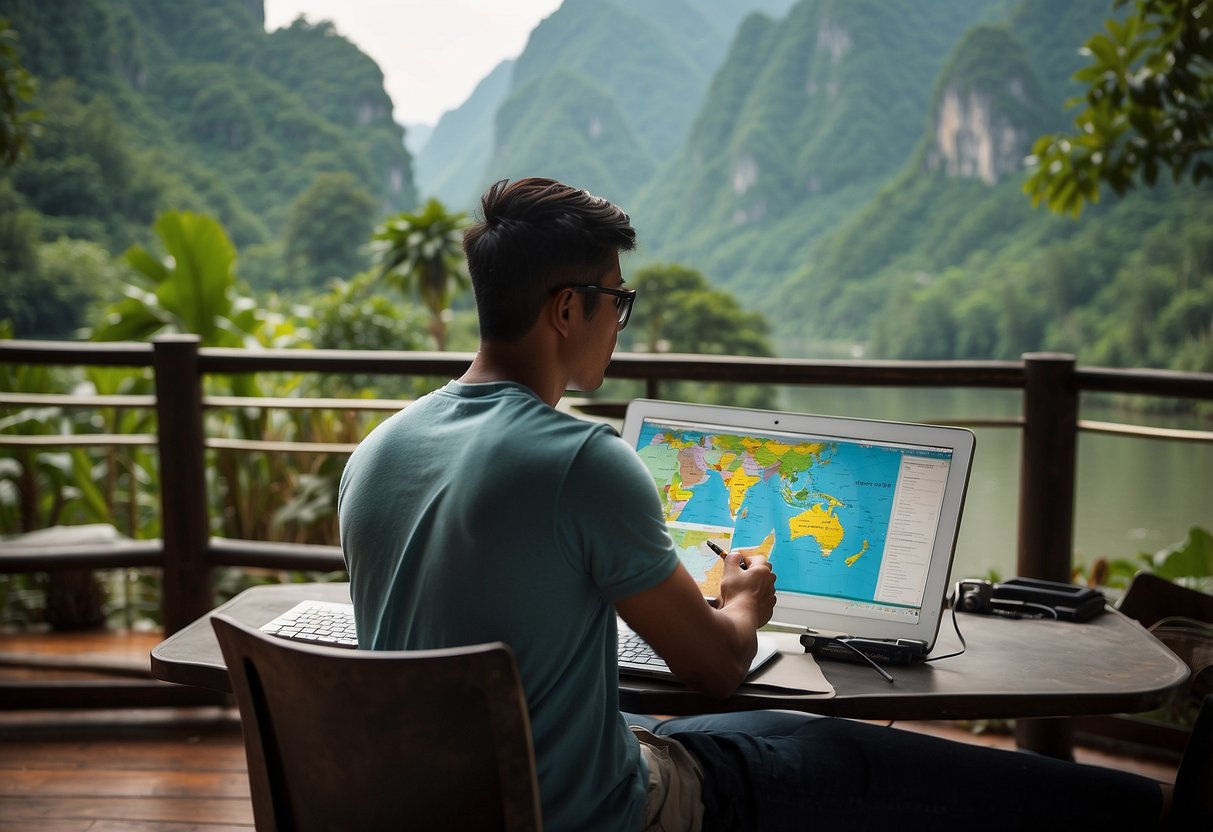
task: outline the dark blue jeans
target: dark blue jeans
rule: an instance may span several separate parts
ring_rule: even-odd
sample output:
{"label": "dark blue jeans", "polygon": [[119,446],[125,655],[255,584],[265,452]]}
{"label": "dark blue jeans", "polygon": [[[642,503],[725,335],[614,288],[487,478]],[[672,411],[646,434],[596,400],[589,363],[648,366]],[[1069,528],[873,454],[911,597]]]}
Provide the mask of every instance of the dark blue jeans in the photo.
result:
{"label": "dark blue jeans", "polygon": [[625,713],[628,722],[676,739],[695,755],[704,767],[705,830],[877,830],[889,832],[928,829],[950,832],[1124,830],[1153,830],[1162,806],[1162,793],[1154,780],[1119,771],[1073,763],[1029,753],[987,748],[871,724],[778,711],[758,711],[662,719]]}

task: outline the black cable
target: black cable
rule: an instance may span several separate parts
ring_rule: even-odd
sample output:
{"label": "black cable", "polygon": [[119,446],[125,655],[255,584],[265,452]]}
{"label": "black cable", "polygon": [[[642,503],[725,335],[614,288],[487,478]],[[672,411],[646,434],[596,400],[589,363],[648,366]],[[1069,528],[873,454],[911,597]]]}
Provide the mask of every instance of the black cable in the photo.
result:
{"label": "black cable", "polygon": [[892,683],[895,681],[893,676],[874,660],[870,657],[849,643],[845,637],[832,637],[827,640],[833,643],[839,644],[847,648],[860,657],[881,675],[887,682]]}
{"label": "black cable", "polygon": [[961,650],[953,653],[937,656],[930,656],[923,659],[924,663],[958,656],[964,653],[967,648],[967,644],[960,630],[957,617],[955,603],[951,608],[951,616],[953,625],[961,644]]}

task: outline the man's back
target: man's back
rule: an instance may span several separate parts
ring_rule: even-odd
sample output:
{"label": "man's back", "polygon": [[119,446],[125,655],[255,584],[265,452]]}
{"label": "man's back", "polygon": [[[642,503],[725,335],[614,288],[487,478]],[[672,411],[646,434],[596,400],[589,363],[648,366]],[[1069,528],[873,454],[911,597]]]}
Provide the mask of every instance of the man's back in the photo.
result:
{"label": "man's back", "polygon": [[[378,649],[418,649],[503,640],[514,649],[530,709],[546,823],[551,828],[603,825],[604,818],[616,819],[622,828],[636,828],[644,799],[643,769],[618,709],[613,600],[662,581],[674,567],[660,536],[649,542],[616,539],[620,524],[611,512],[620,509],[661,521],[657,500],[643,469],[611,431],[555,411],[520,384],[504,383],[470,385],[454,383],[409,407],[372,433],[349,460],[339,498],[342,544],[346,554],[362,646]],[[626,492],[605,511],[600,507],[603,488]]]}

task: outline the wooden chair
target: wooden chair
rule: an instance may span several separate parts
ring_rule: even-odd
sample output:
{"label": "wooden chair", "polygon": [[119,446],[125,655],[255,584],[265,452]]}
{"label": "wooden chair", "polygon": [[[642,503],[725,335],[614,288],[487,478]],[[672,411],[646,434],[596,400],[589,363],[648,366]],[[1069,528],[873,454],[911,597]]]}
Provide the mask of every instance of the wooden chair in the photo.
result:
{"label": "wooden chair", "polygon": [[1176,715],[1190,724],[1205,697],[1213,694],[1213,596],[1175,583],[1148,572],[1142,572],[1135,576],[1117,605],[1118,611],[1137,620],[1187,663],[1192,674],[1188,682],[1176,695],[1172,708]]}
{"label": "wooden chair", "polygon": [[537,830],[542,827],[528,712],[511,650],[502,642],[439,650],[382,652],[298,644],[261,633],[221,614],[212,618],[241,716],[256,828],[262,830],[466,829]]}

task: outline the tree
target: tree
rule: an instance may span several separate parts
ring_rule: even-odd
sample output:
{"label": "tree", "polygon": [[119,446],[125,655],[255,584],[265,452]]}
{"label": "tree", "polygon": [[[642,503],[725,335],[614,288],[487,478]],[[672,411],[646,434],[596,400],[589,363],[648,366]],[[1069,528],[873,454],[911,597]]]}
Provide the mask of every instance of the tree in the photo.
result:
{"label": "tree", "polygon": [[[1036,169],[1024,186],[1036,206],[1045,201],[1052,210],[1080,215],[1085,204],[1098,202],[1101,182],[1121,196],[1133,186],[1138,176],[1152,187],[1162,169],[1169,169],[1176,183],[1188,177],[1196,184],[1213,175],[1213,6],[1208,0],[1135,0],[1135,9],[1122,20],[1108,19],[1105,32],[1089,38],[1083,50],[1093,61],[1073,77],[1088,87],[1084,96],[1070,103],[1086,105],[1075,119],[1076,133],[1046,135],[1037,140],[1028,163]],[[1130,0],[1115,0],[1114,8],[1126,6]]]}
{"label": "tree", "polygon": [[22,195],[15,191],[7,180],[0,179],[0,322],[8,321],[19,336],[28,337],[37,327],[38,312],[36,305],[40,288],[43,284],[38,253],[39,241],[42,232],[39,214],[31,208]]}
{"label": "tree", "polygon": [[[630,337],[630,348],[638,351],[730,355],[772,356],[773,352],[768,340],[769,325],[760,313],[746,311],[731,293],[712,288],[702,272],[677,264],[657,264],[640,269],[628,279],[628,285],[637,290],[637,300],[629,326],[621,335],[621,345]],[[690,383],[668,383],[662,387],[665,397],[756,407],[770,407],[775,403],[771,386],[750,389],[737,385]]]}
{"label": "tree", "polygon": [[0,19],[0,168],[12,168],[28,151],[29,140],[37,131],[41,112],[28,108],[37,91],[37,82],[20,63],[16,44],[18,40],[17,34],[6,19]]}
{"label": "tree", "polygon": [[373,227],[378,206],[375,200],[351,173],[343,172],[323,173],[292,204],[286,236],[286,257],[290,284],[296,286],[319,287],[332,277],[349,277],[365,269],[367,264],[361,249]]}
{"label": "tree", "polygon": [[627,283],[639,292],[631,323],[625,335],[633,333],[632,345],[634,349],[657,352],[770,356],[772,351],[767,339],[769,327],[762,314],[745,311],[731,294],[712,288],[701,272],[678,264],[657,264],[640,269]]}
{"label": "tree", "polygon": [[40,279],[32,287],[35,292],[30,305],[36,314],[35,323],[23,335],[42,338],[74,339],[86,320],[86,315],[99,298],[112,297],[112,290],[121,285],[125,271],[123,262],[115,261],[99,243],[60,237],[57,241],[41,244],[38,254]]}
{"label": "tree", "polygon": [[449,307],[453,295],[468,285],[462,249],[462,232],[468,220],[465,212],[449,213],[439,200],[431,198],[419,213],[403,212],[392,217],[375,230],[372,247],[381,278],[405,294],[416,292],[431,316],[430,330],[438,350],[445,350],[447,324],[451,313]]}

